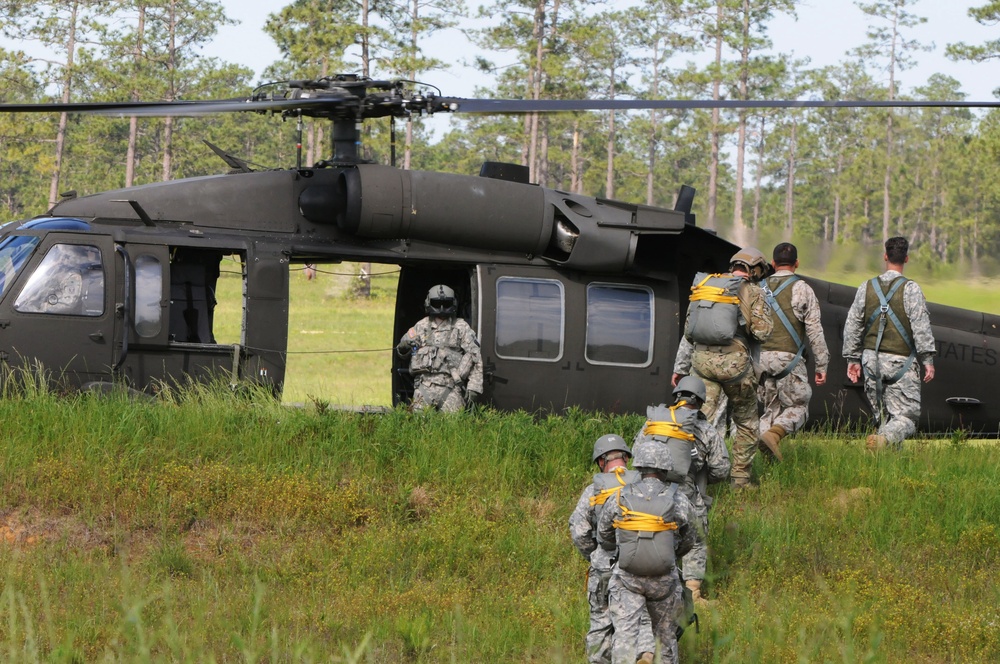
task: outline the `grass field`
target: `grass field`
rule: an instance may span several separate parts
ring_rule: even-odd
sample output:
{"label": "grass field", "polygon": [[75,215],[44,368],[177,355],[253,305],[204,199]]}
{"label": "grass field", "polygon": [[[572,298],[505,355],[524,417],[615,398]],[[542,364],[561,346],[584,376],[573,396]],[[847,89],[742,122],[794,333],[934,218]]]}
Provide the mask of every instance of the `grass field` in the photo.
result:
{"label": "grass field", "polygon": [[[613,430],[629,437],[642,421],[577,413],[542,419],[485,411],[449,416],[396,411],[377,416],[280,406],[266,398],[236,397],[224,390],[200,389],[157,403],[7,394],[0,402],[3,445],[0,503],[0,658],[15,662],[580,662],[586,622],[585,565],[568,540],[567,517],[592,471],[588,453],[595,438]],[[738,494],[715,486],[708,592],[716,603],[681,641],[683,662],[994,662],[1000,659],[1000,583],[997,579],[1000,448],[953,442],[909,445],[903,453],[873,456],[842,439],[805,435],[788,444],[785,464],[756,467],[761,487]]]}

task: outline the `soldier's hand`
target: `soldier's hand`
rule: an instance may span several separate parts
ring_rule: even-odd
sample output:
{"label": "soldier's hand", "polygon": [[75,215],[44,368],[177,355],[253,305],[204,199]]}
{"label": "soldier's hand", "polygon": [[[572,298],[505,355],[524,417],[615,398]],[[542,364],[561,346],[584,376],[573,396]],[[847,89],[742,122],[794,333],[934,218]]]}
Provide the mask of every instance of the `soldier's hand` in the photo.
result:
{"label": "soldier's hand", "polygon": [[481,394],[481,393],[474,390],[467,390],[465,397],[466,405],[470,406],[477,401]]}
{"label": "soldier's hand", "polygon": [[928,383],[934,378],[935,374],[935,367],[932,363],[931,365],[924,365],[924,371],[923,382]]}
{"label": "soldier's hand", "polygon": [[815,384],[818,386],[824,385],[826,381],[826,372],[821,372],[817,371],[815,374]]}
{"label": "soldier's hand", "polygon": [[672,376],[671,382],[673,387],[676,387],[678,383],[681,379],[685,377],[685,375],[684,374],[674,373]]}
{"label": "soldier's hand", "polygon": [[861,367],[860,363],[855,363],[853,362],[848,364],[847,373],[848,378],[854,383],[857,383],[860,377],[861,373]]}

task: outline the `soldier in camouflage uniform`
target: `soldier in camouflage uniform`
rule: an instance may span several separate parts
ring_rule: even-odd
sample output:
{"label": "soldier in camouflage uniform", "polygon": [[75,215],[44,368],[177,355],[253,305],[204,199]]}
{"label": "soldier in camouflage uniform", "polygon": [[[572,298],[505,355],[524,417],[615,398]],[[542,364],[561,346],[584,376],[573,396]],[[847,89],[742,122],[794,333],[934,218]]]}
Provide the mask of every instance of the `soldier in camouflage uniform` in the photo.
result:
{"label": "soldier in camouflage uniform", "polygon": [[[613,503],[621,486],[640,479],[639,472],[625,468],[632,452],[619,435],[609,434],[598,439],[594,444],[593,459],[600,471],[584,490],[569,520],[570,536],[576,548],[589,563],[588,576],[588,597],[590,609],[590,626],[585,640],[588,663],[593,664],[608,664],[611,660],[612,639],[614,634],[608,602],[608,589],[614,551],[605,549],[597,542],[597,525],[599,513],[610,498]],[[655,646],[647,612],[643,617],[638,649],[650,662]]]}
{"label": "soldier in camouflage uniform", "polygon": [[782,457],[779,444],[784,437],[800,429],[806,423],[812,390],[809,383],[804,352],[807,340],[814,356],[816,385],[825,385],[829,354],[821,323],[819,302],[812,288],[794,273],[798,266],[797,249],[793,244],[785,242],[774,247],[772,265],[776,272],[761,284],[773,315],[773,331],[771,337],[762,344],[761,365],[763,379],[757,392],[764,409],[760,422],[760,450],[780,461]]}
{"label": "soldier in camouflage uniform", "polygon": [[425,309],[428,316],[422,319],[402,337],[395,350],[401,357],[410,356],[410,372],[414,379],[413,409],[435,408],[444,412],[457,412],[473,402],[483,391],[483,377],[481,353],[475,333],[465,320],[457,317],[457,301],[453,289],[444,285],[436,285],[430,289],[425,300]]}
{"label": "soldier in camouflage uniform", "polygon": [[753,457],[756,453],[759,434],[759,421],[757,396],[759,345],[770,337],[773,326],[770,309],[760,288],[757,283],[769,274],[771,267],[758,249],[749,247],[732,256],[729,273],[710,276],[722,281],[736,277],[741,278],[737,295],[738,317],[731,335],[731,342],[724,344],[703,343],[693,336],[691,322],[693,304],[689,305],[684,337],[677,354],[672,381],[675,386],[682,377],[692,373],[703,379],[707,389],[707,398],[702,409],[709,421],[714,421],[722,392],[728,398],[736,431],[733,447],[731,476],[734,488],[749,487]]}
{"label": "soldier in camouflage uniform", "polygon": [[[684,609],[683,588],[675,562],[690,550],[694,541],[690,502],[662,468],[674,468],[673,462],[667,454],[668,446],[654,440],[641,442],[635,449],[635,462],[642,479],[622,488],[615,502],[608,501],[598,518],[598,538],[604,548],[617,548],[618,552],[609,585],[609,603],[614,632],[612,659],[613,664],[632,664],[636,662],[641,616],[647,610],[652,623],[652,630],[660,647],[661,662],[678,662],[677,627]],[[651,512],[639,512],[639,506]]]}
{"label": "soldier in camouflage uniform", "polygon": [[[691,424],[694,437],[692,452],[692,464],[681,487],[684,494],[691,502],[695,528],[695,541],[691,551],[682,558],[682,567],[685,584],[691,591],[694,601],[700,603],[705,601],[702,592],[702,584],[706,574],[708,552],[707,541],[709,525],[708,515],[713,499],[707,493],[707,485],[728,480],[731,467],[727,448],[716,426],[707,420],[703,412],[698,412],[698,416]],[[691,409],[701,409],[706,397],[705,383],[696,376],[687,376],[679,381],[673,392],[675,403]]]}
{"label": "soldier in camouflage uniform", "polygon": [[890,446],[899,449],[903,440],[914,433],[920,413],[920,391],[921,369],[923,382],[930,382],[936,373],[933,361],[936,349],[925,298],[918,284],[901,275],[908,258],[908,241],[901,236],[886,240],[884,258],[887,270],[860,286],[847,317],[844,333],[843,356],[848,362],[847,376],[853,382],[857,383],[863,370],[866,396],[872,408],[878,430],[867,437],[867,449],[875,450]]}

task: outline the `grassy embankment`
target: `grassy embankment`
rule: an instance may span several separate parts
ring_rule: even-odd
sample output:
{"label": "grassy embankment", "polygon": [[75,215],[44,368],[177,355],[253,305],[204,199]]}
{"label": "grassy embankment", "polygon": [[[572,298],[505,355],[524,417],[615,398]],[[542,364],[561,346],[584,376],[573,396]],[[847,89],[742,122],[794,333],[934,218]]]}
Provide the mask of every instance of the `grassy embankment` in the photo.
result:
{"label": "grassy embankment", "polygon": [[[640,420],[572,414],[536,421],[523,414],[363,415],[311,408],[287,409],[265,399],[238,399],[222,391],[199,390],[165,403],[7,395],[0,399],[3,445],[0,541],[0,656],[7,661],[254,661],[579,662],[587,618],[583,561],[570,545],[565,521],[591,471],[588,452],[595,437],[613,430],[629,436]],[[997,579],[1000,448],[955,442],[910,445],[903,453],[871,456],[856,446],[820,436],[805,436],[788,446],[784,465],[759,468],[761,488],[739,494],[717,486],[709,593],[717,600],[698,633],[683,637],[684,661],[759,662],[991,662],[1000,659],[1000,583]]]}

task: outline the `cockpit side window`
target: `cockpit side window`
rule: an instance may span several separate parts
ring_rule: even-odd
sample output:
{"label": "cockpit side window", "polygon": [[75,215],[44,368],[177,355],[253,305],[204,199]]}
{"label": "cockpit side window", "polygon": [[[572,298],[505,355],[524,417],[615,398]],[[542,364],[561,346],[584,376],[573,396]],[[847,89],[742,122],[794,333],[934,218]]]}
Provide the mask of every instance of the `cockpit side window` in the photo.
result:
{"label": "cockpit side window", "polygon": [[4,294],[13,282],[23,266],[39,243],[39,238],[32,236],[9,236],[0,243],[0,297]]}
{"label": "cockpit side window", "polygon": [[57,244],[50,248],[15,300],[14,310],[24,313],[32,313],[85,316],[103,316],[105,304],[105,277],[100,248],[89,245]]}

